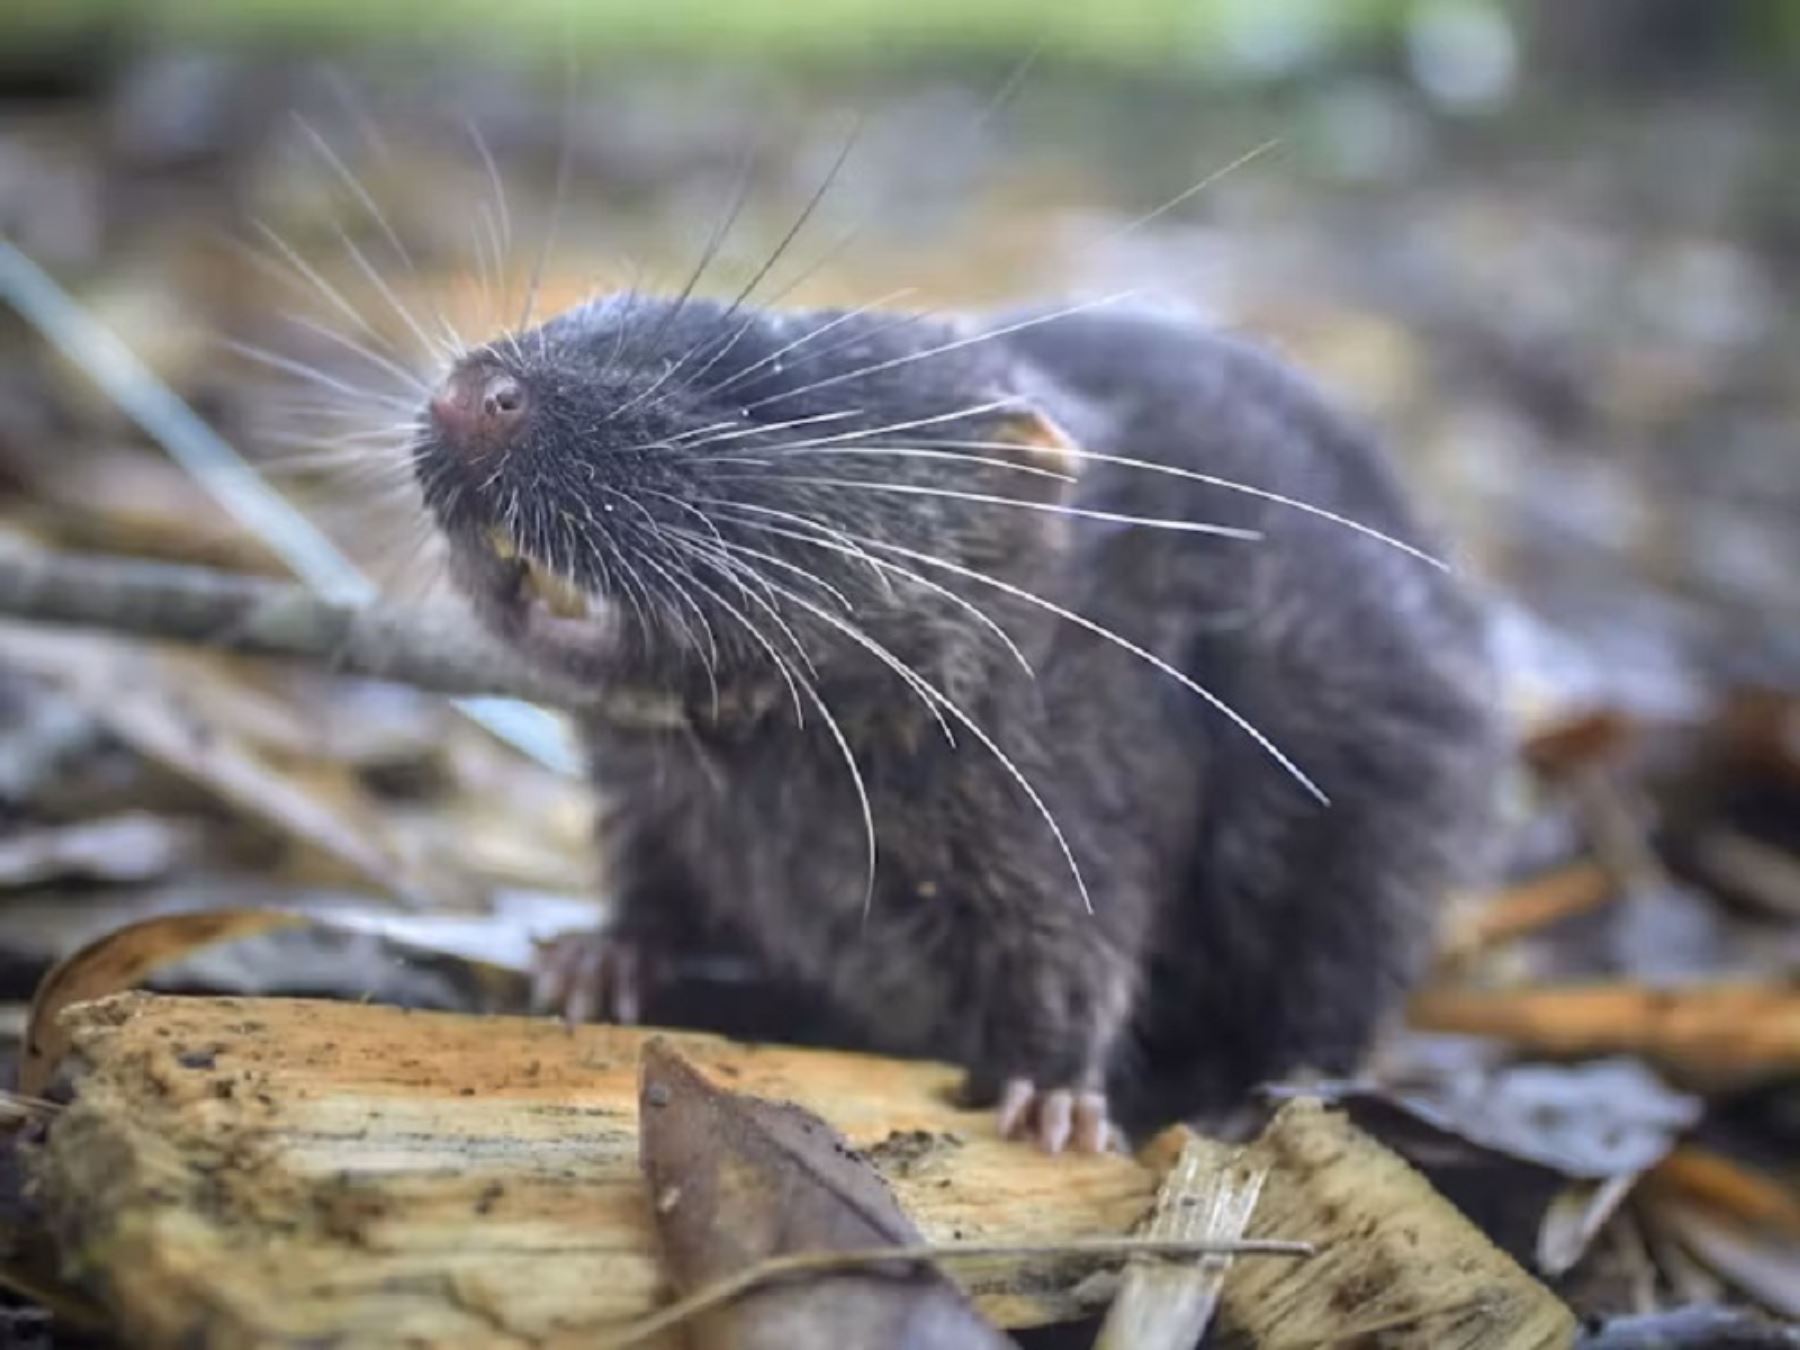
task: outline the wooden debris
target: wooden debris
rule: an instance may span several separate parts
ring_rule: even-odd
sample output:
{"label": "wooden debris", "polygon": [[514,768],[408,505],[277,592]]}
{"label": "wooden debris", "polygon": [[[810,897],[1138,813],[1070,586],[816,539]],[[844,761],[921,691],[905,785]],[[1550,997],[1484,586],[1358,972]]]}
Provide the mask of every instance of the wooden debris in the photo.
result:
{"label": "wooden debris", "polygon": [[1442,944],[1445,956],[1451,960],[1463,960],[1495,944],[1538,931],[1565,918],[1593,910],[1618,895],[1618,883],[1609,869],[1593,861],[1579,861],[1503,889],[1449,927]]}
{"label": "wooden debris", "polygon": [[[1493,1244],[1405,1162],[1352,1126],[1342,1114],[1303,1098],[1286,1104],[1262,1136],[1242,1152],[1240,1167],[1267,1170],[1267,1180],[1247,1233],[1304,1236],[1318,1244],[1319,1254],[1305,1263],[1239,1262],[1222,1293],[1220,1321],[1225,1343],[1267,1350],[1364,1343],[1392,1350],[1453,1346],[1463,1350],[1525,1350],[1567,1346],[1576,1329],[1569,1310]],[[1214,1144],[1216,1167],[1229,1160],[1225,1147]]]}
{"label": "wooden debris", "polygon": [[1447,988],[1427,990],[1412,999],[1408,1019],[1417,1028],[1498,1037],[1532,1053],[1566,1057],[1636,1054],[1657,1062],[1689,1081],[1713,1084],[1738,1083],[1774,1077],[1800,1069],[1800,991],[1755,983],[1721,983],[1661,989],[1639,984],[1599,984],[1493,992]]}
{"label": "wooden debris", "polygon": [[1710,1205],[1667,1199],[1655,1205],[1656,1221],[1710,1272],[1785,1319],[1800,1320],[1800,1239],[1772,1239],[1764,1228],[1740,1222]]}
{"label": "wooden debris", "polygon": [[[57,683],[119,738],[150,759],[197,784],[282,835],[300,840],[382,892],[421,906],[469,900],[458,880],[412,860],[389,829],[387,819],[348,773],[334,767],[327,771],[332,790],[284,768],[223,726],[188,694],[189,681],[156,653],[109,640],[8,626],[4,631],[8,662]],[[8,560],[0,550],[0,568]]]}
{"label": "wooden debris", "polygon": [[1660,1312],[1612,1318],[1605,1321],[1577,1341],[1577,1350],[1800,1350],[1800,1328],[1774,1323],[1758,1315],[1734,1309],[1705,1306],[1695,1306]]}
{"label": "wooden debris", "polygon": [[[1216,1256],[1188,1265],[1172,1265],[1137,1259],[1128,1266],[1095,1350],[1192,1350],[1209,1324],[1230,1264],[1229,1256]],[[1182,1128],[1169,1132],[1180,1144],[1179,1154],[1169,1168],[1145,1232],[1149,1237],[1233,1241],[1243,1236],[1267,1174],[1238,1165],[1220,1166],[1217,1147]]]}
{"label": "wooden debris", "polygon": [[1647,1181],[1650,1192],[1674,1195],[1706,1205],[1744,1224],[1758,1227],[1791,1240],[1800,1241],[1800,1195],[1774,1177],[1705,1148],[1689,1144],[1678,1147],[1651,1169]]}
{"label": "wooden debris", "polygon": [[[251,1345],[318,1337],[348,1348],[408,1340],[420,1346],[521,1345],[578,1327],[598,1338],[651,1312],[663,1296],[651,1212],[637,1162],[637,1064],[648,1034],[634,1029],[435,1014],[305,1000],[177,999],[129,993],[65,1011],[74,1098],[52,1123],[32,1168],[52,1225],[76,1275],[144,1345]],[[669,1040],[710,1080],[817,1112],[871,1160],[927,1241],[1041,1244],[1130,1232],[1153,1204],[1157,1174],[1125,1156],[1050,1157],[998,1138],[988,1115],[951,1106],[957,1070],[843,1054],[742,1045],[686,1034]],[[1014,1254],[946,1267],[990,1322],[1017,1327],[1094,1313],[1106,1292],[1084,1284],[1095,1258]]]}

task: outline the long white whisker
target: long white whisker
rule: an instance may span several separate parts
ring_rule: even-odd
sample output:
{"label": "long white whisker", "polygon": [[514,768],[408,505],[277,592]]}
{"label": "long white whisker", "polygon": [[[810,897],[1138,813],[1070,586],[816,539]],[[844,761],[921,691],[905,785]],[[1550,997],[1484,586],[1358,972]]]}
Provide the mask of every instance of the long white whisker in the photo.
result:
{"label": "long white whisker", "polygon": [[[745,302],[782,258],[825,199],[860,135],[861,123],[859,119],[824,178],[798,216],[762,264],[718,317],[722,324],[736,314]],[[687,377],[686,383],[690,388],[716,366],[760,320],[752,313],[701,366]]]}
{"label": "long white whisker", "polygon": [[[742,569],[754,577],[761,586],[771,594],[798,604],[814,613],[811,604],[790,589],[770,580],[748,564],[727,558],[721,559],[735,569]],[[916,682],[913,686],[923,705],[937,723],[948,741],[954,745],[954,735],[942,712],[936,707],[928,693],[930,686],[908,666],[903,677]],[[773,612],[768,602],[763,601],[764,608]]]}
{"label": "long white whisker", "polygon": [[[883,559],[874,558],[859,548],[828,542],[815,535],[806,535],[760,522],[740,521],[747,527],[868,561],[877,568],[891,572],[915,585],[948,599],[961,607],[983,626],[992,632],[1027,675],[1035,679],[1037,674],[1023,651],[1000,624],[971,601],[953,590],[910,569]],[[724,547],[751,552],[790,567],[794,565],[736,544],[725,542]],[[805,517],[795,517],[817,528],[825,528],[817,522]]]}
{"label": "long white whisker", "polygon": [[[758,513],[776,518],[782,518],[828,535],[840,543],[846,553],[867,563],[887,595],[891,598],[893,591],[879,560],[857,546],[852,537],[810,517],[766,507],[758,507]],[[684,508],[696,516],[716,535],[718,526],[696,505],[685,502],[671,495],[657,492],[653,494]],[[716,508],[737,507],[737,503],[725,499],[701,498],[699,502]]]}
{"label": "long white whisker", "polygon": [[485,138],[476,122],[471,118],[464,121],[464,125],[485,171],[492,195],[493,203],[498,215],[499,237],[509,248],[512,240],[512,224],[500,172]]}
{"label": "long white whisker", "polygon": [[[677,596],[692,609],[706,636],[708,651],[706,669],[714,707],[718,705],[718,688],[716,674],[718,651],[716,637],[703,611],[681,583],[650,556],[650,550],[640,550],[638,558],[663,577]],[[639,513],[646,527],[653,547],[672,538],[668,527],[664,526],[638,501],[630,495],[611,488],[601,487],[602,491],[624,502]],[[591,507],[586,509],[587,518],[595,531],[602,528]],[[679,546],[671,546],[671,553],[681,553]]]}
{"label": "long white whisker", "polygon": [[[696,588],[719,604],[729,616],[738,622],[774,661],[793,698],[797,719],[804,726],[804,705],[801,701],[799,685],[805,678],[783,659],[775,646],[747,616],[716,590],[695,574],[692,579]],[[741,568],[725,558],[712,556],[704,552],[695,552],[692,557],[717,569],[722,578],[747,600],[755,601],[778,622],[782,632],[806,666],[812,669],[812,660],[798,637],[767,601],[758,596],[746,584],[742,572],[749,571],[751,579],[765,587],[769,584],[751,569]]]}
{"label": "long white whisker", "polygon": [[799,686],[820,715],[850,776],[858,801],[865,835],[866,853],[865,890],[862,909],[865,917],[872,907],[878,860],[878,848],[872,803],[853,749],[841,727],[830,711],[820,691],[802,675],[791,671],[772,645],[740,611],[714,592],[713,597],[765,648],[789,683],[790,689]]}
{"label": "long white whisker", "polygon": [[[1445,572],[1454,570],[1449,563],[1424,550],[1355,519],[1298,499],[1236,480],[1185,468],[1132,457],[1067,447],[1058,452],[1071,459],[1110,464],[1192,481],[1274,503],[1325,520],[1363,535]],[[974,450],[1017,451],[1019,447],[1004,442],[929,440],[922,443],[927,446]],[[873,452],[881,452],[881,447],[868,447]]]}
{"label": "long white whisker", "polygon": [[[358,307],[353,304],[275,230],[263,221],[254,221],[253,226],[281,255],[292,268],[335,308],[366,334],[389,351],[397,351],[397,347],[388,336],[379,331],[364,315]],[[257,256],[254,250],[249,250],[252,257]]]}
{"label": "long white whisker", "polygon": [[732,387],[752,375],[776,363],[785,356],[840,326],[891,303],[916,293],[916,288],[909,287],[893,291],[868,303],[849,310],[829,320],[796,339],[768,354],[705,391],[705,396],[710,398]]}
{"label": "long white whisker", "polygon": [[[872,206],[866,210],[812,262],[803,268],[766,302],[771,308],[803,285],[828,264],[857,241],[878,212],[879,206]],[[1046,44],[1047,35],[1041,35],[1007,76],[984,109],[968,123],[965,135],[973,135],[989,123],[1012,100],[1039,59]]]}
{"label": "long white whisker", "polygon": [[636,559],[662,578],[676,598],[690,610],[698,621],[705,636],[706,646],[702,648],[699,638],[685,618],[677,619],[683,634],[696,650],[702,650],[713,707],[718,708],[719,696],[716,672],[718,649],[712,629],[703,611],[685,585],[651,556],[649,550],[638,551]]}
{"label": "long white whisker", "polygon": [[316,129],[303,118],[296,116],[296,121],[317,152],[331,168],[340,181],[354,196],[383,234],[408,271],[415,274],[417,269],[411,256],[387,217],[359,179],[349,168]]}
{"label": "long white whisker", "polygon": [[257,346],[226,338],[223,343],[228,349],[250,360],[305,380],[314,385],[343,395],[362,404],[376,403],[395,408],[411,410],[414,404],[396,395],[388,395],[344,382],[315,367]]}
{"label": "long white whisker", "polygon": [[781,445],[764,450],[761,458],[738,457],[726,455],[709,457],[709,463],[746,465],[751,464],[772,465],[789,454],[813,456],[879,454],[894,457],[977,464],[992,468],[1070,483],[1077,481],[1074,475],[1014,460],[1005,460],[977,453],[914,447],[822,446],[818,447]]}
{"label": "long white whisker", "polygon": [[[1147,517],[1031,500],[912,484],[882,483],[859,480],[792,476],[783,475],[784,483],[950,499],[985,505],[1012,507],[1055,515],[1103,522],[1250,541],[1260,540],[1263,536],[1259,531],[1174,518]],[[717,475],[714,481],[768,481],[745,475]]]}
{"label": "long white whisker", "polygon": [[766,562],[792,572],[823,590],[848,611],[854,611],[854,606],[841,590],[809,570],[776,555],[728,540],[711,540],[676,526],[666,526],[674,535],[710,549],[723,549],[730,553]]}
{"label": "long white whisker", "polygon": [[1110,295],[972,334],[921,351],[909,353],[822,378],[794,389],[782,391],[746,405],[747,411],[772,403],[922,360],[943,355],[1018,332],[1121,302],[1140,293],[1141,288],[1130,288]]}
{"label": "long white whisker", "polygon": [[726,317],[735,312],[777,264],[816,212],[835,183],[861,135],[864,125],[859,117],[826,174],[794,222],[759,269],[740,291],[725,312]]}
{"label": "long white whisker", "polygon": [[284,314],[284,320],[339,346],[400,381],[423,396],[431,392],[428,384],[415,372],[334,328],[302,315]]}
{"label": "long white whisker", "polygon": [[[312,471],[327,471],[356,474],[371,479],[386,477],[399,483],[411,476],[411,466],[395,453],[384,453],[384,446],[351,446],[300,454],[258,457],[257,468],[264,473],[285,474],[300,474]],[[312,446],[317,443],[298,436],[286,436],[276,433],[260,438],[274,445]]]}
{"label": "long white whisker", "polygon": [[[1226,702],[1173,665],[1099,623],[1024,588],[942,558],[894,543],[858,536],[857,541],[867,547],[896,554],[927,566],[934,567],[1001,591],[1082,628],[1146,662],[1195,694],[1245,733],[1321,804],[1329,805],[1329,797],[1272,741]],[[737,509],[759,512],[764,509],[740,502]]]}
{"label": "long white whisker", "polygon": [[784,597],[805,609],[867,650],[909,683],[915,682],[921,694],[949,714],[981,743],[1020,788],[1049,828],[1065,860],[1087,912],[1093,913],[1091,896],[1068,840],[1047,804],[1024,773],[980,725],[956,703],[881,644],[853,625],[781,587]]}
{"label": "long white whisker", "polygon": [[[773,423],[746,425],[736,420],[712,424],[668,437],[660,444],[669,445],[686,444],[689,449],[733,439],[833,421],[839,421],[859,415],[860,409],[844,409]],[[702,439],[695,438],[724,428],[733,428],[718,435],[707,435]]]}
{"label": "long white whisker", "polygon": [[[786,450],[832,445],[966,419],[1005,409],[1017,409],[1020,405],[1016,398],[1008,397],[969,405],[953,410],[875,427],[861,428],[806,440],[781,442],[780,448]],[[773,432],[798,426],[855,416],[862,410],[847,410],[771,424],[762,424],[746,428],[737,435]],[[695,446],[710,444],[711,440],[693,442]],[[731,438],[722,436],[713,439],[722,440]]]}
{"label": "long white whisker", "polygon": [[1279,146],[1281,138],[1273,138],[1258,145],[1217,169],[1155,208],[1098,238],[1082,245],[1081,251],[1098,250],[1146,226],[1182,205],[1192,198],[1237,170],[1248,165]]}
{"label": "long white whisker", "polygon": [[367,257],[363,251],[341,226],[334,226],[334,232],[356,266],[371,283],[390,308],[419,341],[426,355],[437,361],[447,361],[455,349],[448,352],[433,340],[409,308],[404,305],[388,281]]}

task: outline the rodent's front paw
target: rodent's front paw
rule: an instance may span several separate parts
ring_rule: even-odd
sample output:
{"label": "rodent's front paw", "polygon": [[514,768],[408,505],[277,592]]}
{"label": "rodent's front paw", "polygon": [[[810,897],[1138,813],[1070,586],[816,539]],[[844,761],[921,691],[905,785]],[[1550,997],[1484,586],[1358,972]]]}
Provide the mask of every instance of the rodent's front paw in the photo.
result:
{"label": "rodent's front paw", "polygon": [[565,934],[537,944],[531,990],[531,1011],[540,1014],[555,1013],[571,1024],[602,1021],[631,1025],[639,1020],[650,962],[642,946],[627,938],[592,930]]}
{"label": "rodent's front paw", "polygon": [[1008,1078],[1002,1089],[997,1110],[998,1131],[1006,1138],[1032,1137],[1044,1151],[1055,1155],[1071,1144],[1076,1152],[1101,1153],[1121,1142],[1119,1133],[1110,1121],[1107,1099],[1103,1092],[1065,1087],[1044,1089],[1028,1078]]}

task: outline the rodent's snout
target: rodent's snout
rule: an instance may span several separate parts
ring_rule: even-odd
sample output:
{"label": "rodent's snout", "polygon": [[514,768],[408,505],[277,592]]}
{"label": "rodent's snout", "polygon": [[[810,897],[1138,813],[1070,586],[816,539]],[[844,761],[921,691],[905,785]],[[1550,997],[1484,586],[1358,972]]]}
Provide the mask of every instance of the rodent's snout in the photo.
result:
{"label": "rodent's snout", "polygon": [[504,372],[478,365],[465,365],[452,372],[429,401],[429,415],[436,430],[453,449],[465,453],[484,453],[503,448],[523,421],[529,405],[525,388],[516,378]]}

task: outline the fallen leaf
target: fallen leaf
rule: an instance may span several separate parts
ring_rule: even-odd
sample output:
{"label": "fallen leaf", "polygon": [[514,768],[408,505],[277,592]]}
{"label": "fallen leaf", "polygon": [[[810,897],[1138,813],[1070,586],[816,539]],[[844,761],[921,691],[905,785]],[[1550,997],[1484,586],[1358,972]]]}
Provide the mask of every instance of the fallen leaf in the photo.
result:
{"label": "fallen leaf", "polygon": [[47,973],[33,996],[17,1077],[18,1092],[25,1097],[42,1097],[69,1040],[57,1017],[65,1007],[132,988],[150,973],[204,946],[310,922],[304,917],[266,910],[214,910],[161,916],[123,927],[78,950]]}
{"label": "fallen leaf", "polygon": [[1574,1065],[1520,1064],[1449,1069],[1435,1079],[1389,1085],[1359,1083],[1309,1085],[1307,1093],[1350,1107],[1360,1120],[1363,1109],[1378,1103],[1473,1145],[1578,1179],[1598,1180],[1641,1172],[1665,1157],[1681,1133],[1699,1121],[1704,1105],[1698,1097],[1674,1091],[1637,1060],[1619,1058]]}
{"label": "fallen leaf", "polygon": [[1536,1248],[1536,1265],[1539,1272],[1549,1277],[1560,1277],[1574,1268],[1587,1252],[1594,1240],[1634,1189],[1641,1174],[1626,1172],[1599,1181],[1583,1180],[1572,1183],[1556,1195],[1545,1211],[1539,1230]]}
{"label": "fallen leaf", "polygon": [[[879,1176],[827,1123],[798,1106],[732,1094],[712,1086],[665,1042],[651,1041],[644,1049],[640,1098],[640,1155],[669,1277],[677,1289],[689,1293],[772,1257],[799,1252],[864,1252],[874,1247],[916,1247],[924,1241]],[[690,1346],[739,1350],[845,1350],[849,1347],[979,1348],[989,1350],[1014,1343],[980,1319],[954,1284],[930,1265],[912,1262],[888,1271],[866,1268],[812,1274],[756,1290],[698,1315],[688,1325]]]}

